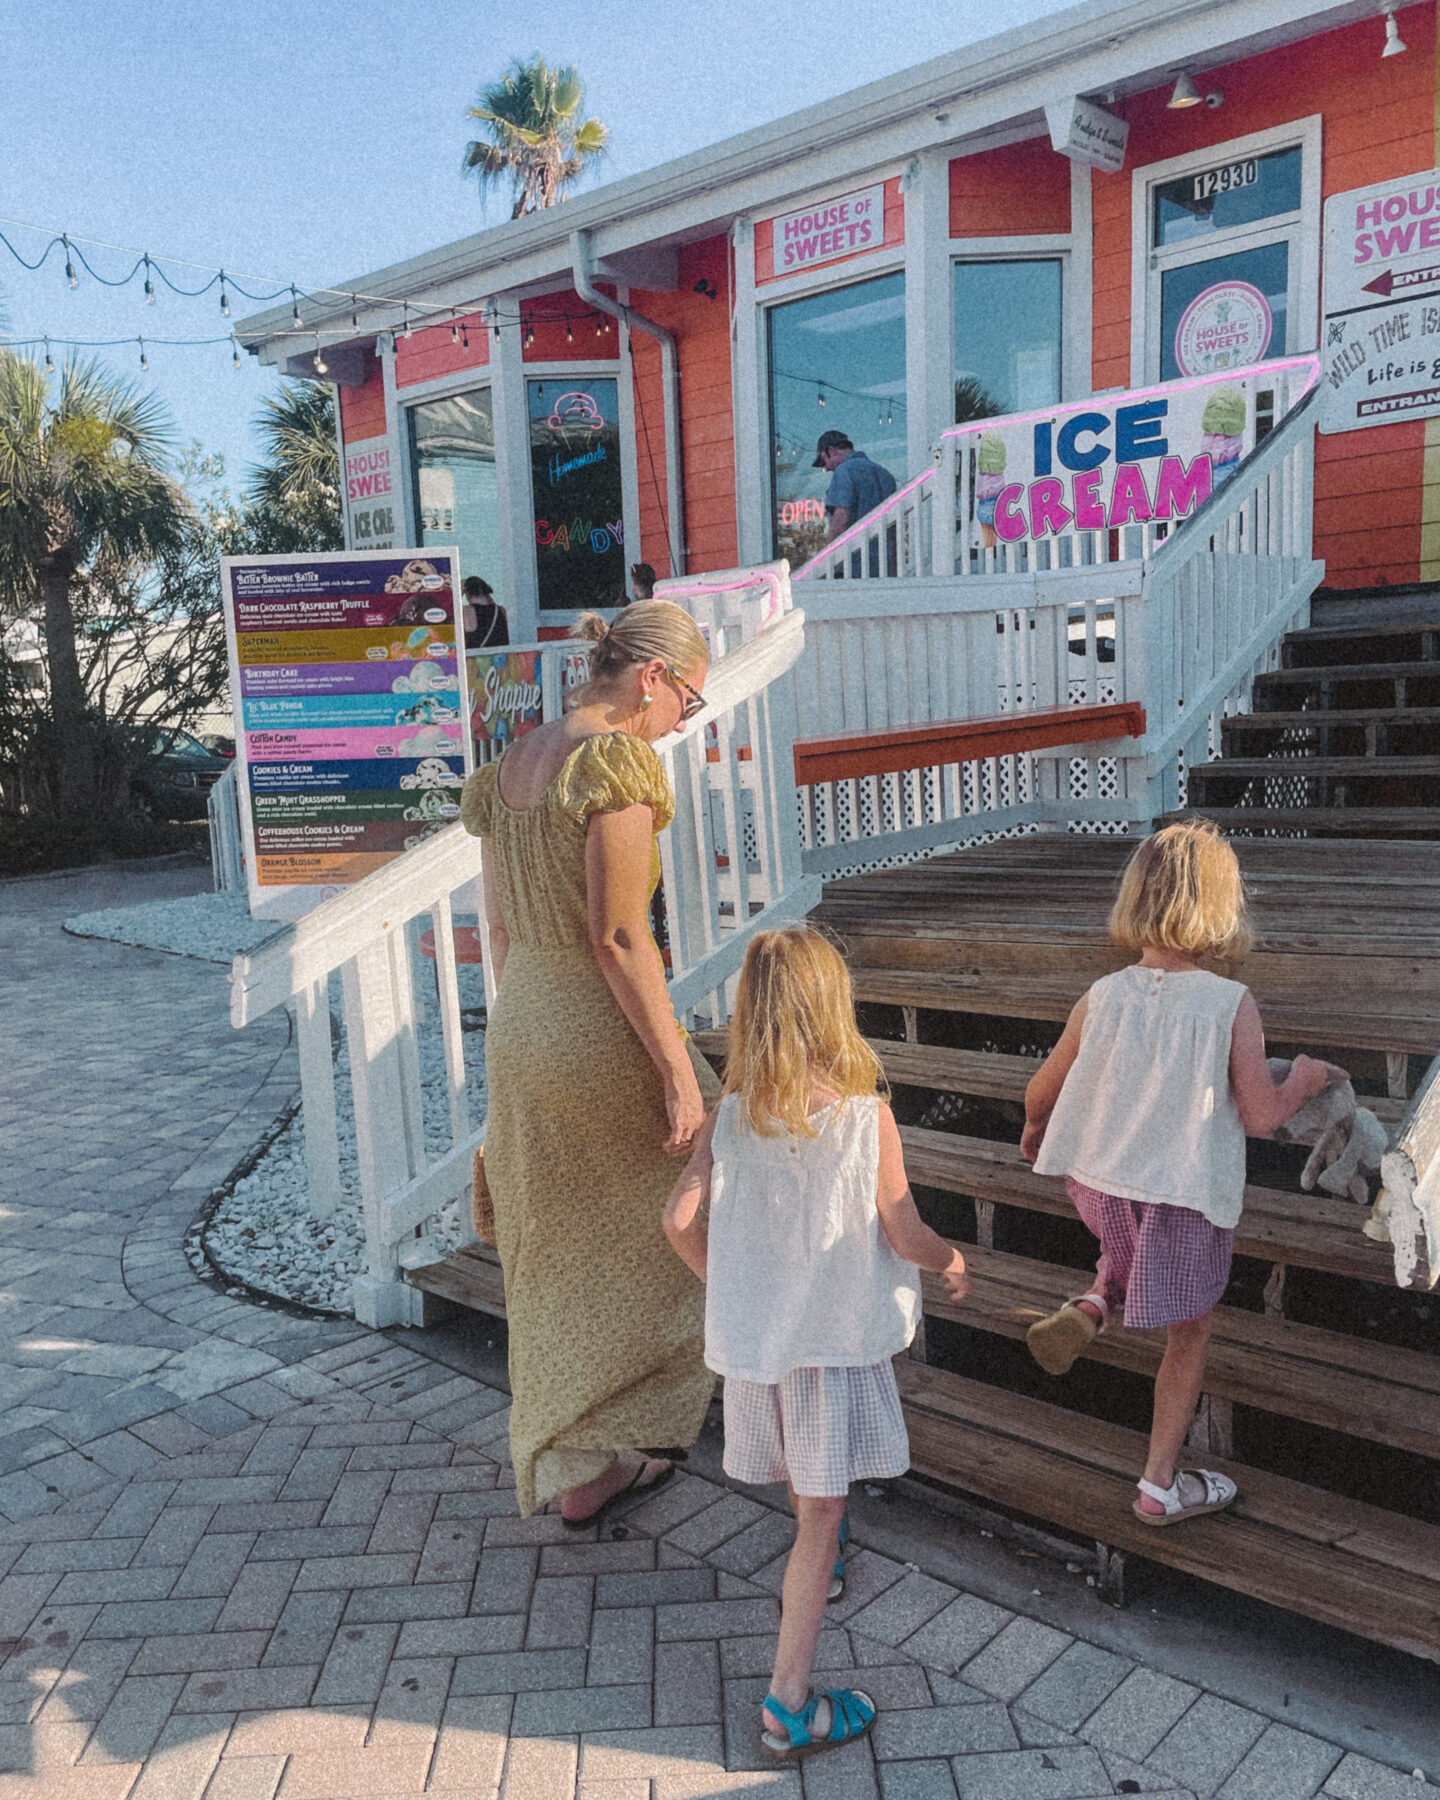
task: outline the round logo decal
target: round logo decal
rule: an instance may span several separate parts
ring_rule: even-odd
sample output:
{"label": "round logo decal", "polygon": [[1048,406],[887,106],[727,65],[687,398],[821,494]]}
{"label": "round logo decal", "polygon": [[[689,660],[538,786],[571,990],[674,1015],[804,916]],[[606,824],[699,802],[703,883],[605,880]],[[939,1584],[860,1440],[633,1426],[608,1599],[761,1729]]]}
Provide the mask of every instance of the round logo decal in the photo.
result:
{"label": "round logo decal", "polygon": [[1246,281],[1226,281],[1203,290],[1187,307],[1177,329],[1174,348],[1177,365],[1184,376],[1194,376],[1254,364],[1265,356],[1273,330],[1273,314],[1265,295]]}

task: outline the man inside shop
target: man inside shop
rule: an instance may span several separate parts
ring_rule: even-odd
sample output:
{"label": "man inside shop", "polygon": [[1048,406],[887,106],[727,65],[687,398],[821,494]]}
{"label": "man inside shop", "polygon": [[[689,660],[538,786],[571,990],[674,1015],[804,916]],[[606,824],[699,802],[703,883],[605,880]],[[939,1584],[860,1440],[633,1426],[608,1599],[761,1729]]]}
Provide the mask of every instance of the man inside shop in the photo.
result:
{"label": "man inside shop", "polygon": [[891,473],[859,451],[841,430],[827,430],[820,435],[813,467],[825,470],[831,477],[825,496],[828,540],[832,540],[896,492],[897,482]]}

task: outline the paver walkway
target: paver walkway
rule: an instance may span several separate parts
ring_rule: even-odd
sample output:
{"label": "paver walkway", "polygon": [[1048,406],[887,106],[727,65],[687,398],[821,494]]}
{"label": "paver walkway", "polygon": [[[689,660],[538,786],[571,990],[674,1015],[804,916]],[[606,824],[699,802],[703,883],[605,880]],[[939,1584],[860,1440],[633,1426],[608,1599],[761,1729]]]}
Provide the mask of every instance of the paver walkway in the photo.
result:
{"label": "paver walkway", "polygon": [[222,969],[61,936],[58,918],[108,899],[76,883],[0,888],[0,1030],[19,1102],[4,1121],[0,1442],[13,1462],[0,1493],[15,1522],[0,1533],[0,1800],[392,1800],[423,1794],[523,1800],[683,1800],[762,1789],[777,1800],[1055,1800],[1134,1792],[1247,1800],[1409,1800],[1422,1782],[862,1546],[821,1647],[826,1672],[871,1691],[883,1712],[873,1740],[786,1770],[765,1763],[754,1734],[773,1642],[789,1521],[770,1506],[689,1471],[596,1530],[571,1534],[552,1516],[518,1520],[506,1456],[507,1395],[414,1349],[421,1337],[290,1318],[214,1292],[190,1273],[179,1244],[196,1205],[273,1115],[293,1079],[283,1028],[228,1035]]}

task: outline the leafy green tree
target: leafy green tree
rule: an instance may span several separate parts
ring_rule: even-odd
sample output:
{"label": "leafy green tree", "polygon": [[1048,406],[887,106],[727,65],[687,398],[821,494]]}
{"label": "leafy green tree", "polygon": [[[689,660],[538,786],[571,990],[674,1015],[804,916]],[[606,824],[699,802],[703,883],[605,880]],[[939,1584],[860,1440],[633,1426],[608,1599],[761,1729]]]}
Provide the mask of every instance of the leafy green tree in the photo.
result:
{"label": "leafy green tree", "polygon": [[484,88],[466,116],[480,121],[487,135],[466,145],[461,172],[476,172],[482,191],[508,181],[513,195],[512,219],[554,204],[606,153],[610,130],[598,117],[581,118],[585,88],[574,65],[552,69],[538,54],[528,62],[516,59],[499,80]]}
{"label": "leafy green tree", "polygon": [[334,405],[329,387],[309,381],[287,382],[275,394],[264,399],[254,422],[265,450],[261,462],[252,470],[243,506],[223,544],[228,554],[256,554],[333,550],[344,548],[340,493],[340,472]]}
{"label": "leafy green tree", "polygon": [[77,645],[76,604],[79,584],[93,582],[98,567],[118,568],[180,552],[194,513],[182,489],[163,467],[171,436],[169,422],[157,400],[87,361],[70,358],[54,379],[34,360],[0,349],[0,610],[11,616],[42,611],[56,805],[67,812],[92,812],[98,803],[96,745]]}

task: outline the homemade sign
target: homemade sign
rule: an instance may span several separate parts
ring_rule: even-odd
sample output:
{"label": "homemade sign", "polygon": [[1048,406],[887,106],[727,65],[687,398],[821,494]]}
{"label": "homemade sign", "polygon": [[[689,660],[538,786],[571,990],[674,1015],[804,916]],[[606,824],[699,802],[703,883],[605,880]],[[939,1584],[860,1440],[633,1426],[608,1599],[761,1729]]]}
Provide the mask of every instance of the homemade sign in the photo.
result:
{"label": "homemade sign", "polygon": [[345,445],[345,501],[347,540],[354,548],[387,549],[394,544],[396,503],[392,488],[391,452],[388,438],[382,437]]}
{"label": "homemade sign", "polygon": [[803,209],[773,218],[773,273],[778,276],[883,245],[885,234],[883,182],[864,189],[808,205]]}
{"label": "homemade sign", "polygon": [[1118,172],[1124,167],[1130,124],[1092,101],[1076,96],[1047,103],[1045,110],[1053,149],[1071,159],[1109,173]]}
{"label": "homemade sign", "polygon": [[1256,393],[1274,387],[1278,375],[1313,365],[1313,359],[1298,359],[1197,378],[958,427],[945,434],[974,455],[974,502],[981,547],[1188,517],[1229,478],[1255,443]]}
{"label": "homemade sign", "polygon": [[574,382],[530,381],[528,387],[534,533],[541,609],[578,609],[622,605],[625,597],[624,525],[617,382],[613,377]]}
{"label": "homemade sign", "polygon": [[1324,230],[1322,354],[1325,366],[1319,430],[1331,434],[1440,415],[1440,168],[1331,196],[1325,203]]}
{"label": "homemade sign", "polygon": [[1182,314],[1176,333],[1174,352],[1177,365],[1187,377],[1254,365],[1263,359],[1273,332],[1273,314],[1266,296],[1250,283],[1238,280],[1218,282],[1199,293]]}
{"label": "homemade sign", "polygon": [[339,889],[383,866],[458,816],[458,791],[471,765],[463,660],[457,657],[455,619],[458,552],[428,548],[422,552],[349,551],[298,557],[222,558],[221,571],[236,733],[236,768],[252,917],[297,919]]}

